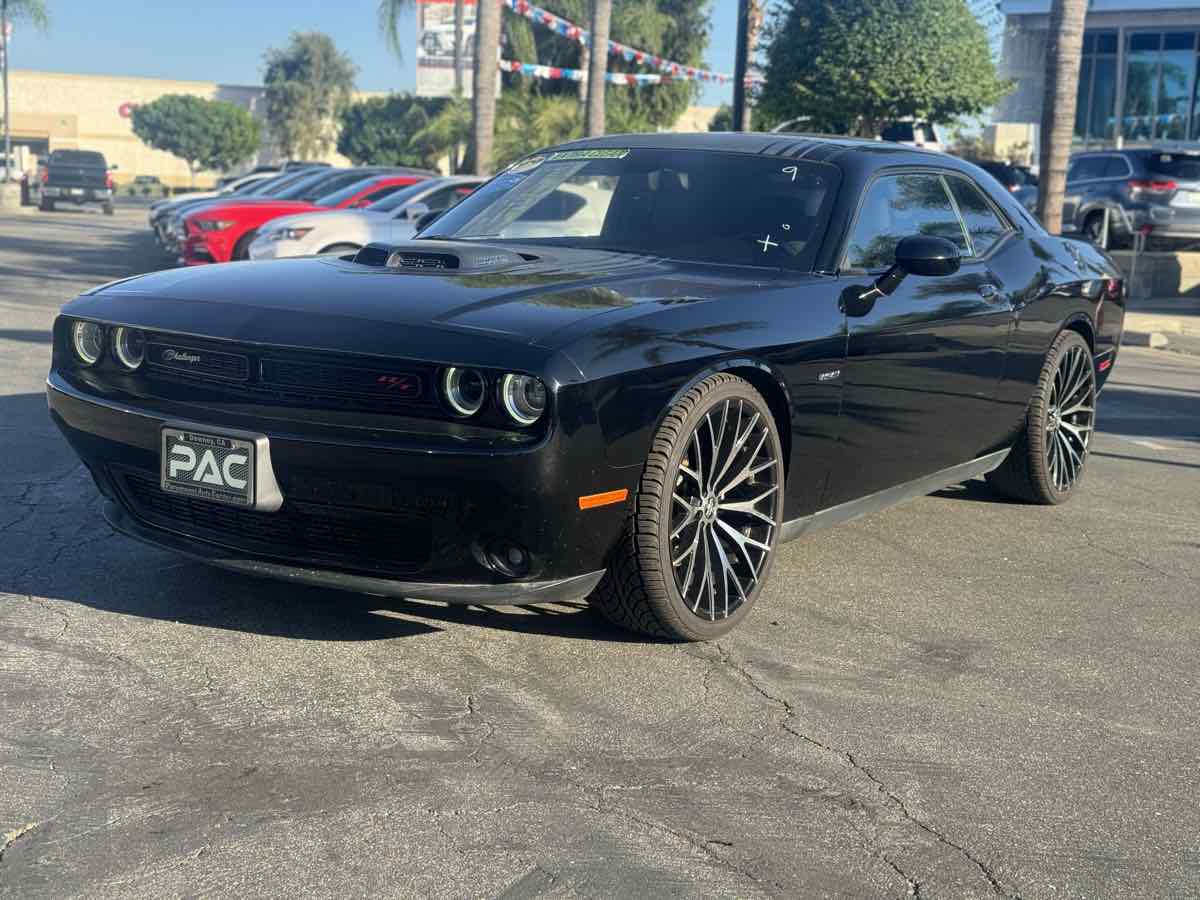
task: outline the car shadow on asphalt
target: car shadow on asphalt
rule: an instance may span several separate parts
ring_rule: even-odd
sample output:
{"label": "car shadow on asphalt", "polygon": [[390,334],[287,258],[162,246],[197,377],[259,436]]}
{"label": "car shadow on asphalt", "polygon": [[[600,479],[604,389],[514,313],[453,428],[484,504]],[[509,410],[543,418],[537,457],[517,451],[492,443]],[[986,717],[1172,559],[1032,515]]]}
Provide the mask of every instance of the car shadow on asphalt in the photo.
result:
{"label": "car shadow on asphalt", "polygon": [[0,329],[0,340],[10,340],[23,342],[49,344],[52,340],[52,333],[48,330],[22,329]]}

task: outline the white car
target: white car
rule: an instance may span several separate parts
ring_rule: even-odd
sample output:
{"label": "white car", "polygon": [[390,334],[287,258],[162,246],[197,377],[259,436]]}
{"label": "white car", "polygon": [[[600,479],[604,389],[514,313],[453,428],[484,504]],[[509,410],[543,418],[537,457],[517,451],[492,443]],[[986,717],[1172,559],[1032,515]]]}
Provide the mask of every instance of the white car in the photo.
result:
{"label": "white car", "polygon": [[366,208],[308,212],[276,219],[263,226],[255,240],[249,245],[249,259],[258,261],[309,255],[352,253],[371,242],[394,243],[410,239],[416,234],[416,221],[429,211],[440,211],[454,205],[487,179],[470,176],[453,176],[428,179],[400,190]]}

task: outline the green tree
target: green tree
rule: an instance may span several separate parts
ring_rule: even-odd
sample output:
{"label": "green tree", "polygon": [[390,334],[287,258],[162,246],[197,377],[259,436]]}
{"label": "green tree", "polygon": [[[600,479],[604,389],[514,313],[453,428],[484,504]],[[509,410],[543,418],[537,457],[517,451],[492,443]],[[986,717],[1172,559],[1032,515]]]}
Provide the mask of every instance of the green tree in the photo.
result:
{"label": "green tree", "polygon": [[286,157],[312,158],[322,156],[334,146],[336,124],[342,112],[351,102],[357,68],[349,57],[339,52],[329,36],[317,32],[293,33],[287,48],[270,50],[265,54],[266,67],[265,78],[268,125],[274,141]]}
{"label": "green tree", "polygon": [[205,169],[227,170],[253,156],[260,146],[261,132],[259,124],[247,109],[225,101],[210,100],[190,95],[163,95],[150,103],[135,107],[132,114],[132,130],[147,145],[169,153],[187,162],[194,182],[196,172]]}
{"label": "green tree", "polygon": [[496,119],[495,158],[498,166],[503,166],[533,151],[582,136],[584,125],[581,108],[576,99],[566,95],[543,96],[524,90],[513,88],[503,92],[497,104]]}
{"label": "green tree", "polygon": [[408,94],[393,94],[386,97],[374,97],[352,103],[342,113],[337,150],[357,164],[404,165],[432,168],[449,149],[434,140],[428,130],[431,124],[452,101],[445,98],[421,98]]}
{"label": "green tree", "polygon": [[758,110],[769,120],[778,122],[801,116],[810,117],[813,130],[876,136],[887,121],[911,117],[944,123],[965,115],[979,115],[1011,88],[997,77],[985,31],[963,0],[782,0],[766,33],[765,81],[758,96]]}
{"label": "green tree", "polygon": [[[657,51],[660,56],[687,65],[702,66],[709,39],[710,2],[704,0],[613,0],[610,39],[638,49]],[[605,92],[606,131],[613,133],[624,131],[651,131],[670,128],[701,93],[700,83],[683,80],[639,87],[611,86]],[[504,22],[509,54],[520,61],[577,69],[587,66],[585,48],[508,11]],[[538,96],[578,96],[581,86],[568,81],[530,81],[521,75],[504,75],[506,89],[525,84]],[[589,0],[540,0],[539,5],[585,27],[589,21]],[[646,73],[654,70],[615,56],[608,57],[608,72]]]}

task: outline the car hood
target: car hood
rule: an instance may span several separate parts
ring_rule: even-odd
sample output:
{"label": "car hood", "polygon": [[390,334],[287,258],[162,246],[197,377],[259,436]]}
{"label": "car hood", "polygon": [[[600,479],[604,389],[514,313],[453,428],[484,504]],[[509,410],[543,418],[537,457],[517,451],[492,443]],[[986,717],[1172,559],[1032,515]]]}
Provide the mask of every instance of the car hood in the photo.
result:
{"label": "car hood", "polygon": [[[338,227],[350,224],[359,224],[364,222],[363,216],[367,214],[362,210],[338,210],[314,209],[306,212],[287,215],[272,219],[269,226],[260,231],[260,235],[286,227]],[[374,214],[374,218],[382,218],[378,214]]]}
{"label": "car hood", "polygon": [[243,217],[253,217],[272,214],[275,216],[304,211],[313,211],[321,209],[306,201],[292,200],[274,200],[266,198],[259,200],[251,199],[239,201],[220,201],[206,205],[202,208],[190,212],[193,216],[202,214],[219,218],[224,216]]}
{"label": "car hood", "polygon": [[[557,335],[591,318],[633,315],[663,303],[709,298],[746,289],[746,272],[729,273],[720,268],[609,252],[538,248],[528,244],[520,250],[538,256],[501,270],[472,274],[398,270],[324,257],[233,264],[164,271],[104,286],[69,303],[63,312],[96,320],[239,341],[355,352],[421,356],[431,336],[451,333],[469,338],[554,348]],[[406,246],[449,245],[445,243],[418,241]]]}

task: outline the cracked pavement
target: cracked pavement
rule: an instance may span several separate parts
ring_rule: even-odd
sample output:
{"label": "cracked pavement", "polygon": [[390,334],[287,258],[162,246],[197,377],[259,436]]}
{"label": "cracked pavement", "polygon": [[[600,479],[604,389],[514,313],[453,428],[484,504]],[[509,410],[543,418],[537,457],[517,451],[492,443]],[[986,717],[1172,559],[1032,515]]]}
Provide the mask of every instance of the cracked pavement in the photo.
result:
{"label": "cracked pavement", "polygon": [[43,387],[53,312],[77,291],[104,280],[163,266],[137,209],[112,217],[80,212],[0,216],[0,897],[285,896],[559,897],[708,896],[993,898],[1195,896],[1200,893],[1200,677],[1200,359],[1126,349],[1103,399],[1088,477],[1075,501],[1051,510],[997,501],[976,481],[783,547],[764,599],[740,629],[717,644],[681,646],[642,641],[614,631],[583,606],[483,610],[394,601],[260,581],[210,569],[114,535],[101,519],[96,491],[46,415]]}

